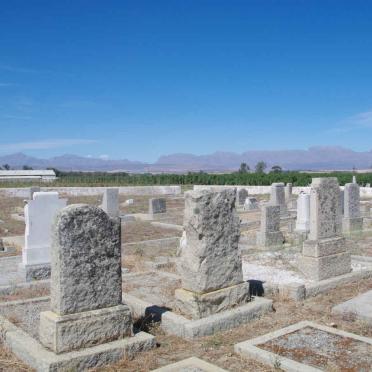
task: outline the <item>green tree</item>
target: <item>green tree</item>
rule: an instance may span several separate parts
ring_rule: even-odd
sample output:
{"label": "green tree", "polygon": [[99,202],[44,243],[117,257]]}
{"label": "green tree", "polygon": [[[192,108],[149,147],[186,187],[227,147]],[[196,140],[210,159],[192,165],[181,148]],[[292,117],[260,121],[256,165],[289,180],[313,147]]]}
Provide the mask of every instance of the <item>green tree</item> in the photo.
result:
{"label": "green tree", "polygon": [[33,168],[27,165],[23,165],[22,169],[25,170],[32,170]]}
{"label": "green tree", "polygon": [[248,173],[248,172],[250,169],[249,165],[246,165],[248,164],[244,162],[240,164],[239,173]]}
{"label": "green tree", "polygon": [[10,170],[10,165],[8,164],[4,164],[3,167],[5,170]]}
{"label": "green tree", "polygon": [[267,164],[263,161],[259,161],[256,165],[255,167],[255,171],[256,173],[260,173],[260,174],[264,173],[265,169],[267,168]]}
{"label": "green tree", "polygon": [[271,172],[276,173],[280,173],[282,172],[282,168],[278,165],[274,165],[271,169]]}

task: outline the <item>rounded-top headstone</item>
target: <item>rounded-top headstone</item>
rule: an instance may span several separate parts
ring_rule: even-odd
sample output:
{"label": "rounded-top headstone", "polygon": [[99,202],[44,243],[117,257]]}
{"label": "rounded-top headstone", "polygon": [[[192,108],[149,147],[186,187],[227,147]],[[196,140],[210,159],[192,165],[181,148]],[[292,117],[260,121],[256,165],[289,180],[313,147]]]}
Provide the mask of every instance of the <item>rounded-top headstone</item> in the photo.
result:
{"label": "rounded-top headstone", "polygon": [[118,305],[122,303],[121,276],[121,231],[119,219],[112,219],[99,207],[78,204],[66,207],[57,214],[53,229],[53,235],[51,267],[51,310],[58,314],[63,315],[92,310]]}

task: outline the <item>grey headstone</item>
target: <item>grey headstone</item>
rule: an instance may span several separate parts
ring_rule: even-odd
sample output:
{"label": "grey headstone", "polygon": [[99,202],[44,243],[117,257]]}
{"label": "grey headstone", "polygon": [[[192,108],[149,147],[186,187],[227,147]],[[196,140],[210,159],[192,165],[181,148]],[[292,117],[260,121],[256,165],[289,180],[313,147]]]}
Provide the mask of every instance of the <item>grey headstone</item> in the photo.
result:
{"label": "grey headstone", "polygon": [[60,211],[57,215],[53,231],[51,270],[51,310],[58,314],[63,315],[104,308],[121,304],[122,297],[121,284],[121,230],[119,219],[112,219],[101,209],[93,206],[83,205],[70,205]]}
{"label": "grey headstone", "polygon": [[104,192],[102,204],[102,208],[109,216],[114,218],[119,216],[119,189],[117,188],[107,188]]}
{"label": "grey headstone", "polygon": [[166,212],[166,199],[164,198],[153,198],[149,200],[149,214],[153,214],[164,213]]}
{"label": "grey headstone", "polygon": [[185,204],[184,227],[186,234],[184,243],[180,250],[178,269],[182,279],[182,288],[193,292],[204,293],[241,283],[243,281],[241,257],[238,246],[240,234],[240,220],[235,209],[236,195],[235,189],[228,189],[220,192],[198,191],[190,191],[185,193]]}
{"label": "grey headstone", "polygon": [[240,206],[244,205],[245,202],[248,196],[248,191],[246,189],[242,188],[237,190],[237,205]]}

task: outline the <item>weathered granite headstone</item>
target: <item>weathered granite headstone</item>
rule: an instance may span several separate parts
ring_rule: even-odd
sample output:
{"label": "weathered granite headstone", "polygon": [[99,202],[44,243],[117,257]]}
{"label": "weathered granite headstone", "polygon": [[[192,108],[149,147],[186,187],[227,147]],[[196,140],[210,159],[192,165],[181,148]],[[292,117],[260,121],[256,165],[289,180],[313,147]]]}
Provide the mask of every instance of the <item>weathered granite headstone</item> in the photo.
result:
{"label": "weathered granite headstone", "polygon": [[298,197],[297,202],[297,214],[296,227],[296,231],[301,232],[308,232],[310,229],[310,195],[305,193],[301,192]]}
{"label": "weathered granite headstone", "polygon": [[245,201],[243,209],[246,211],[256,210],[259,209],[259,203],[257,199],[253,197],[247,197]]}
{"label": "weathered granite headstone", "polygon": [[307,240],[304,242],[302,256],[299,262],[299,267],[304,274],[310,279],[315,280],[322,280],[347,273],[351,271],[351,262],[350,253],[346,251],[345,238],[341,236],[339,218],[339,185],[336,178],[331,177],[329,178],[314,178],[311,186],[310,199],[310,232]]}
{"label": "weathered granite headstone", "polygon": [[260,231],[257,232],[256,241],[258,247],[267,247],[265,248],[281,247],[284,241],[283,233],[280,230],[280,205],[275,205],[265,204],[261,209],[261,220]]}
{"label": "weathered granite headstone", "polygon": [[357,231],[361,231],[363,227],[363,219],[360,212],[360,189],[358,184],[354,183],[347,183],[344,188],[344,217],[342,221],[342,227],[344,233],[349,233]]}
{"label": "weathered granite headstone", "polygon": [[248,196],[248,191],[246,189],[242,188],[237,190],[237,206],[243,206]]}
{"label": "weathered granite headstone", "polygon": [[52,239],[51,233],[53,221],[55,216],[59,210],[66,206],[66,199],[59,199],[57,192],[34,192],[32,200],[28,201],[24,208],[25,222],[25,244],[22,253],[22,262],[19,268],[26,281],[38,279],[47,279],[50,275],[50,255]]}
{"label": "weathered granite headstone", "polygon": [[108,188],[104,191],[102,204],[101,208],[111,217],[114,218],[119,217],[119,189],[117,188]]}
{"label": "weathered granite headstone", "polygon": [[51,289],[51,310],[40,313],[40,326],[39,330],[40,340],[42,344],[56,353],[60,353],[104,343],[123,338],[132,335],[131,313],[127,305],[122,304],[121,251],[121,229],[119,219],[112,219],[101,209],[93,206],[83,205],[71,205],[60,211],[56,218],[53,230]]}
{"label": "weathered granite headstone", "polygon": [[149,214],[152,215],[162,213],[166,213],[166,199],[164,198],[153,198],[149,199]]}
{"label": "weathered granite headstone", "polygon": [[284,188],[285,188],[283,183],[273,183],[271,186],[270,205],[276,205],[280,207],[280,216],[284,216],[288,214],[286,203],[285,194]]}
{"label": "weathered granite headstone", "polygon": [[235,210],[236,192],[233,188],[219,192],[201,191],[190,191],[185,193],[184,235],[181,243],[178,261],[178,271],[182,280],[182,288],[175,291],[177,306],[181,312],[194,319],[200,318],[226,310],[249,300],[249,284],[243,282],[242,263],[239,247],[240,227],[240,220]]}

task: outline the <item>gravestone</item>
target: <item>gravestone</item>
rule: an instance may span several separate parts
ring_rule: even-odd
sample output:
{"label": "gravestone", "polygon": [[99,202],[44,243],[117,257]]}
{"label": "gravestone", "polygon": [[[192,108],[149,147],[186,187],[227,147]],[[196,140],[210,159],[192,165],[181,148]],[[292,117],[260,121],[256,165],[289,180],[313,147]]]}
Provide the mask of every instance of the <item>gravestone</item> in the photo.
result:
{"label": "gravestone", "polygon": [[235,209],[236,193],[234,189],[228,189],[220,192],[203,191],[190,191],[185,193],[184,233],[179,251],[177,267],[182,280],[182,288],[175,290],[176,305],[180,312],[193,319],[197,319],[232,308],[249,300],[249,284],[243,282],[242,265],[241,255],[239,250],[240,220]]}
{"label": "gravestone", "polygon": [[256,241],[258,247],[263,247],[267,248],[280,247],[283,245],[284,239],[282,232],[280,230],[280,205],[275,205],[265,204],[261,209],[261,220],[260,231],[257,232]]}
{"label": "gravestone", "polygon": [[328,178],[314,178],[312,182],[310,196],[310,232],[308,238],[303,245],[302,256],[299,261],[299,268],[309,279],[318,281],[351,272],[351,262],[350,253],[346,251],[345,238],[341,236],[339,211],[339,186],[336,178],[330,177]]}
{"label": "gravestone", "polygon": [[40,313],[40,326],[39,330],[40,342],[57,354],[108,342],[120,339],[132,335],[132,326],[131,313],[127,305],[122,304],[121,251],[121,229],[119,219],[111,219],[102,209],[92,206],[78,204],[69,206],[60,211],[57,216],[53,228],[51,291],[51,310]]}
{"label": "gravestone", "polygon": [[237,206],[243,206],[248,196],[248,191],[246,189],[242,188],[237,190]]}
{"label": "gravestone", "polygon": [[59,199],[57,192],[34,192],[32,200],[28,201],[24,208],[25,222],[25,244],[22,253],[22,262],[19,268],[26,281],[37,279],[44,279],[50,277],[50,254],[52,239],[51,233],[53,221],[55,216],[59,210],[66,206],[66,199]]}
{"label": "gravestone", "polygon": [[257,199],[253,197],[247,197],[245,201],[243,209],[246,211],[257,210],[259,209],[259,203]]}
{"label": "gravestone", "polygon": [[357,184],[356,176],[354,175],[352,178],[352,182],[353,184]]}
{"label": "gravestone", "polygon": [[344,217],[342,220],[342,228],[343,232],[347,234],[358,231],[362,231],[363,225],[363,219],[360,212],[360,189],[357,183],[347,183],[344,188]]}
{"label": "gravestone", "polygon": [[271,205],[276,205],[280,207],[280,215],[285,217],[288,213],[286,205],[285,193],[284,188],[285,188],[283,183],[274,183],[271,185],[270,204]]}
{"label": "gravestone", "polygon": [[164,198],[153,198],[149,199],[149,214],[152,215],[162,213],[166,213],[166,199]]}
{"label": "gravestone", "polygon": [[28,200],[32,200],[33,198],[33,194],[36,192],[40,192],[40,187],[38,186],[34,186],[29,188],[29,193]]}
{"label": "gravestone", "polygon": [[292,192],[292,183],[287,183],[284,190],[285,192],[285,201],[288,203],[292,198],[293,197]]}
{"label": "gravestone", "polygon": [[310,228],[310,195],[305,193],[301,192],[298,197],[297,202],[297,214],[296,227],[296,231],[301,232],[308,232]]}
{"label": "gravestone", "polygon": [[106,188],[103,195],[103,199],[101,208],[111,217],[114,218],[119,217],[120,212],[119,211],[119,189],[117,188]]}

